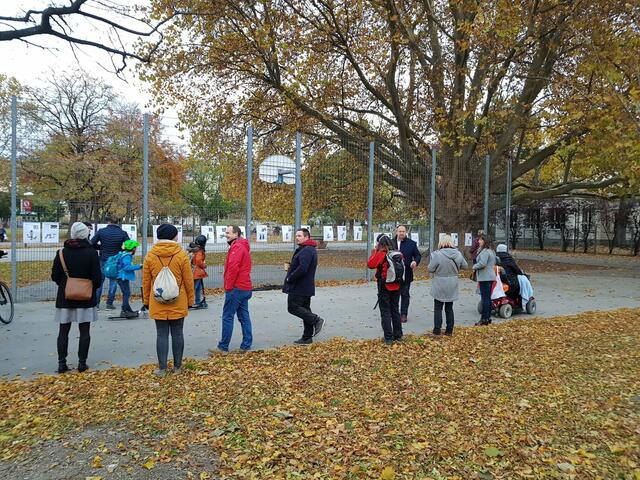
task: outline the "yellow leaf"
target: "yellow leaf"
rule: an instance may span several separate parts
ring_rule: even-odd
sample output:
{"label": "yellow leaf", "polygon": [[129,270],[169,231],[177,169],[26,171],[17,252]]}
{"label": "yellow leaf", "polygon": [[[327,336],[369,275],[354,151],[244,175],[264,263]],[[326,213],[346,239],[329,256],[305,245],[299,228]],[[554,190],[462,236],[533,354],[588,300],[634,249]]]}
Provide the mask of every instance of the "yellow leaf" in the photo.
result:
{"label": "yellow leaf", "polygon": [[199,479],[202,480],[207,480],[211,478],[211,475],[209,473],[205,472],[201,472],[199,475]]}
{"label": "yellow leaf", "polygon": [[382,471],[380,476],[381,480],[394,480],[395,478],[395,470],[391,467],[385,467]]}
{"label": "yellow leaf", "polygon": [[98,468],[103,468],[102,459],[99,455],[96,455],[93,460],[92,463],[92,467],[97,469]]}
{"label": "yellow leaf", "polygon": [[305,432],[304,430],[304,436],[307,437],[311,437],[315,435],[315,432],[310,430],[306,430]]}
{"label": "yellow leaf", "polygon": [[104,478],[100,476],[88,476],[84,478],[86,479],[84,480],[101,480]]}
{"label": "yellow leaf", "polygon": [[143,467],[149,470],[153,469],[155,465],[155,461],[153,459],[149,459],[144,465],[143,463]]}

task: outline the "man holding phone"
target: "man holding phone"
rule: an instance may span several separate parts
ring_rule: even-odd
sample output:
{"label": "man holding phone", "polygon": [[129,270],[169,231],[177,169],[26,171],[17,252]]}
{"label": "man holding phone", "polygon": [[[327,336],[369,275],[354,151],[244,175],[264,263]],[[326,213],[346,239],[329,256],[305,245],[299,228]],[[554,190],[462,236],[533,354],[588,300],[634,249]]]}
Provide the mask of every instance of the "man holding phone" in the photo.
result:
{"label": "man holding phone", "polygon": [[289,264],[285,263],[286,276],[282,292],[288,294],[288,312],[302,319],[304,328],[302,337],[293,343],[300,345],[307,345],[312,343],[312,338],[320,332],[324,323],[323,319],[311,311],[310,307],[311,297],[315,295],[315,274],[317,266],[317,242],[311,239],[309,229],[303,228],[296,231],[295,239],[298,246]]}

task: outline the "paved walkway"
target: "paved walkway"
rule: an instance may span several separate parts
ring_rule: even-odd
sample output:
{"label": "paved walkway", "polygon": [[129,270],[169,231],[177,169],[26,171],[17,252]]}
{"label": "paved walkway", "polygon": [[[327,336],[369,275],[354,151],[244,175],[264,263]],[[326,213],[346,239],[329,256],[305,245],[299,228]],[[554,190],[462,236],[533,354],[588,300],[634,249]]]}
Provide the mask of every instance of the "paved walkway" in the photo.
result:
{"label": "paved walkway", "polygon": [[[608,310],[623,307],[640,307],[640,276],[633,271],[599,270],[592,272],[540,274],[532,278],[538,305],[537,315],[548,317],[597,310]],[[11,325],[0,325],[0,376],[11,378],[17,375],[27,378],[44,373],[53,373],[57,365],[56,348],[57,325],[52,321],[54,305],[50,301],[17,304],[16,317]],[[319,288],[311,307],[327,321],[318,341],[340,336],[352,339],[381,338],[381,330],[378,310],[372,310],[376,300],[374,284]],[[108,321],[105,312],[101,312],[99,321],[92,326],[92,343],[88,362],[93,369],[107,368],[113,365],[133,367],[143,364],[155,362],[155,329],[152,320]],[[267,349],[290,343],[301,336],[301,321],[286,312],[286,296],[277,291],[255,292],[250,304],[254,333],[254,349]],[[192,312],[185,323],[185,356],[201,358],[207,357],[207,349],[215,346],[220,335],[221,297],[209,298],[210,309]],[[420,281],[412,285],[412,301],[409,318],[404,332],[421,334],[432,329],[432,299],[429,294],[429,282]],[[468,326],[477,321],[478,315],[476,311],[478,299],[471,281],[461,279],[461,299],[455,306],[457,326]],[[77,328],[74,327],[71,334],[69,364],[76,365]],[[238,349],[240,341],[240,330],[237,322],[231,348]],[[528,317],[523,314],[513,318]]]}

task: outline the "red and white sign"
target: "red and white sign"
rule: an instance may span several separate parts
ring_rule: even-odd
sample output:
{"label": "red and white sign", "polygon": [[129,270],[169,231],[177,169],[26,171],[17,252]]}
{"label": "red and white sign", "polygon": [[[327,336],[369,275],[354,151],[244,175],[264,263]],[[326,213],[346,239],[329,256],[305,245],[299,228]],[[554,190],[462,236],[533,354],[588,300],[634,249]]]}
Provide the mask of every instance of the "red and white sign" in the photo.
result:
{"label": "red and white sign", "polygon": [[22,199],[21,202],[21,213],[24,214],[31,214],[33,210],[33,205],[31,200],[27,199]]}

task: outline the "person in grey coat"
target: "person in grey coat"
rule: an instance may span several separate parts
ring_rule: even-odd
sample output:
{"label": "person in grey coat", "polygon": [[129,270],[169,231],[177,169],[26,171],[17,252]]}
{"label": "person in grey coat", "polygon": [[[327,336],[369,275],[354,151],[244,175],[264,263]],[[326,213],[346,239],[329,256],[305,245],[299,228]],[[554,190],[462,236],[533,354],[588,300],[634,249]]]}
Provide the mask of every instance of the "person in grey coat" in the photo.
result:
{"label": "person in grey coat", "polygon": [[428,267],[428,271],[433,274],[433,279],[431,285],[431,294],[434,299],[434,322],[433,335],[440,335],[442,324],[442,310],[444,306],[446,317],[446,322],[445,335],[452,335],[454,324],[453,302],[458,299],[458,276],[460,269],[466,269],[468,265],[461,252],[454,248],[454,244],[451,236],[445,235],[440,240],[438,246],[438,250],[434,251],[431,255]]}
{"label": "person in grey coat", "polygon": [[491,322],[491,287],[496,278],[496,255],[493,250],[490,238],[486,234],[479,235],[479,251],[476,257],[476,261],[472,268],[476,273],[476,278],[480,291],[482,306],[481,320],[474,325],[478,326],[489,325]]}

